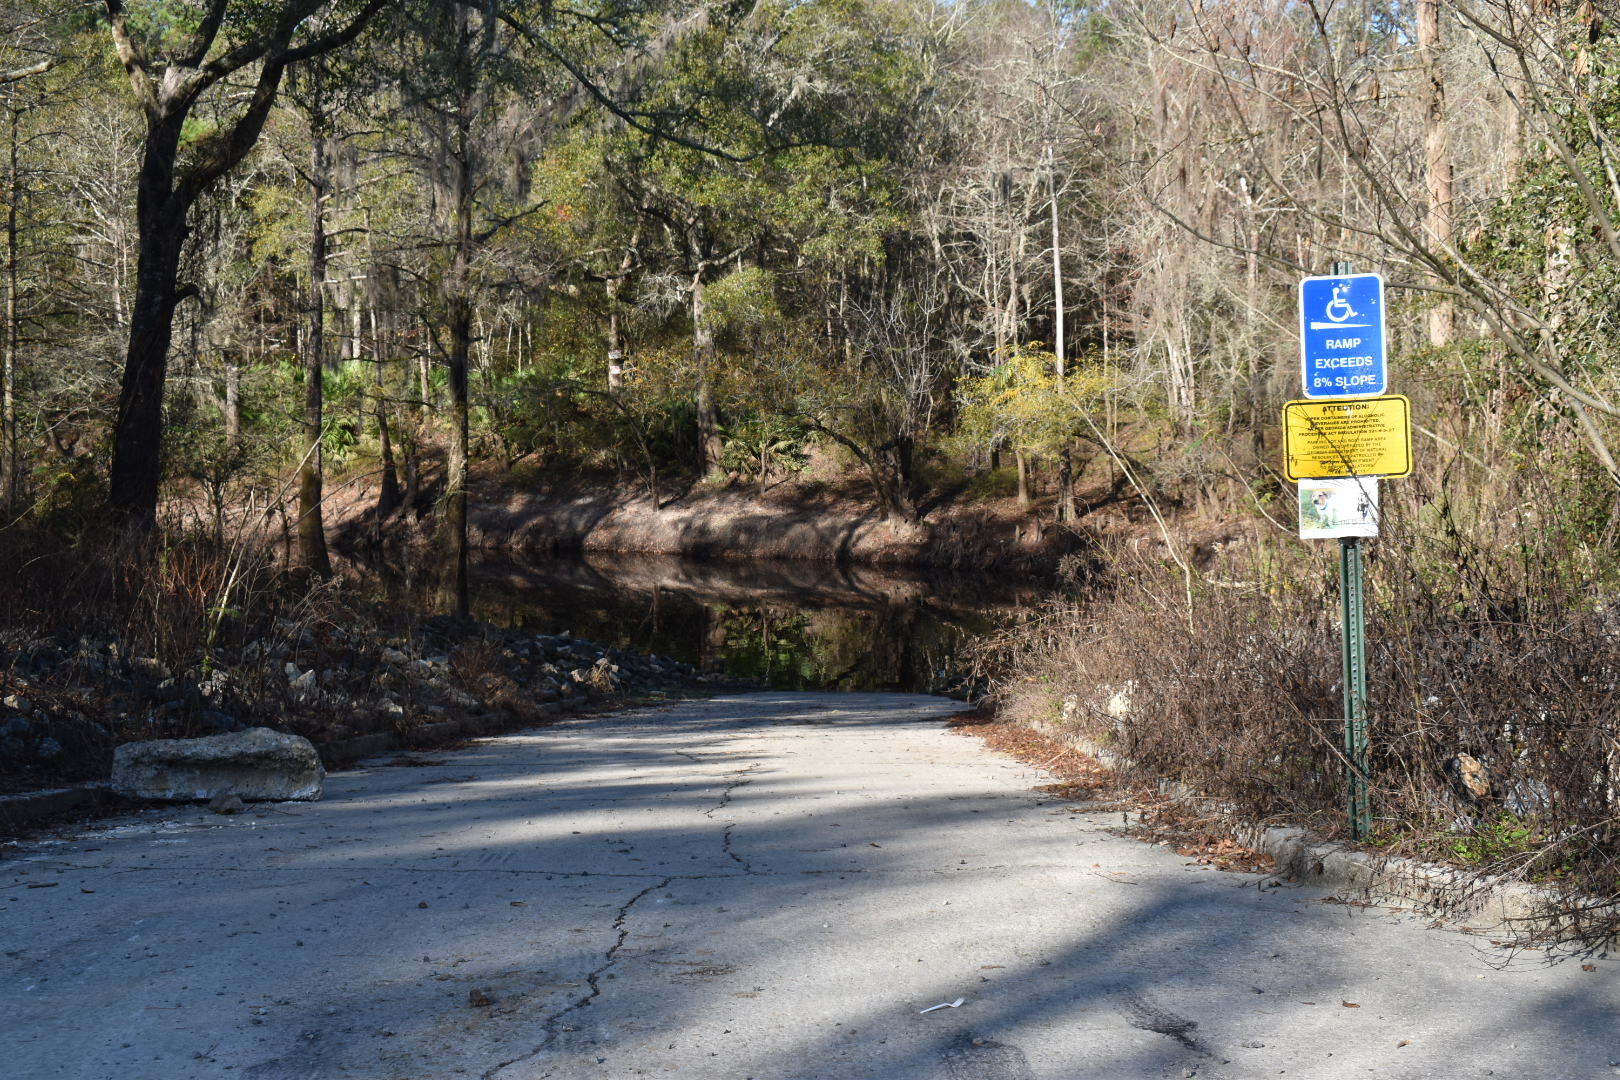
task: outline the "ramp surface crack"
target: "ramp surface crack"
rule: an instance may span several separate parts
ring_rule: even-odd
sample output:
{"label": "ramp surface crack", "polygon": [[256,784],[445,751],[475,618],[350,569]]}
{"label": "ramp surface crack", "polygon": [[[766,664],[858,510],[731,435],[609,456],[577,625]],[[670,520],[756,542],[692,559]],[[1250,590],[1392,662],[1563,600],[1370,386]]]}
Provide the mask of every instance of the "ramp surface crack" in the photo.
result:
{"label": "ramp surface crack", "polygon": [[611,927],[617,932],[614,942],[605,952],[603,963],[586,975],[587,991],[568,1005],[543,1019],[541,1025],[544,1035],[540,1043],[531,1050],[494,1066],[482,1073],[483,1080],[494,1080],[501,1072],[515,1064],[534,1058],[549,1048],[563,1030],[561,1023],[563,1018],[592,1004],[601,993],[600,979],[617,963],[618,955],[629,936],[628,918],[633,908],[648,895],[671,884],[676,878],[666,877],[657,883],[644,888],[626,901],[618,910]]}

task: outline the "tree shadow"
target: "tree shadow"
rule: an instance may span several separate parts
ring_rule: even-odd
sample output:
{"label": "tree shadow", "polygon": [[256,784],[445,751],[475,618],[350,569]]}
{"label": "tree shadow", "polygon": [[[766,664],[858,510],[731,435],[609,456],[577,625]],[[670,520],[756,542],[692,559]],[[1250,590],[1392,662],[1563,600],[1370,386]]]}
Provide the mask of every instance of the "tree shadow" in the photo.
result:
{"label": "tree shadow", "polygon": [[[912,697],[774,692],[586,721],[490,740],[409,770],[376,763],[333,777],[326,803],[260,808],[261,817],[225,822],[193,809],[172,810],[38,853],[66,885],[116,892],[117,905],[85,918],[63,900],[7,953],[15,978],[0,1000],[26,1039],[15,1061],[50,1061],[58,1076],[99,1076],[128,1041],[160,1055],[146,1075],[215,1076],[226,1066],[257,1077],[631,1076],[1010,1079],[1068,1077],[1429,1075],[1490,1038],[1501,995],[1451,1009],[1448,1030],[1427,1028],[1392,1060],[1405,1016],[1433,1012],[1436,985],[1469,987],[1405,973],[1434,959],[1436,935],[1406,934],[1411,952],[1390,954],[1384,917],[1266,885],[1263,877],[1157,866],[1152,848],[1065,824],[1072,808],[1006,783],[1019,765],[929,751],[944,703]],[[1536,1056],[1503,1055],[1525,1075],[1579,1075],[1594,1033],[1613,1032],[1613,991],[1586,996],[1559,989],[1511,1000]],[[934,788],[883,781],[922,770],[944,776]],[[140,985],[138,1010],[107,986]],[[194,1044],[210,1061],[176,1059],[174,1047]],[[839,734],[840,761],[821,756],[830,732]]]}

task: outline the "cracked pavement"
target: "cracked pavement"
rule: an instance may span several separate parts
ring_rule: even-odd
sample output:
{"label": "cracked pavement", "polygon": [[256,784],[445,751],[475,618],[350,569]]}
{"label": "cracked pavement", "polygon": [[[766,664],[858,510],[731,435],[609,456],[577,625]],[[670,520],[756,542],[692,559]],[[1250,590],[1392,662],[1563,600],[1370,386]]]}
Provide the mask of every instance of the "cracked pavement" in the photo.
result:
{"label": "cracked pavement", "polygon": [[1110,831],[1118,815],[1041,796],[1042,774],[942,729],[957,703],[913,695],[772,692],[585,718],[452,750],[377,759],[329,777],[323,802],[259,805],[235,818],[184,805],[81,826],[0,848],[0,1007],[7,1043],[0,1074],[28,1079],[375,1078],[379,1080],[665,1077],[782,1080],[1061,1080],[1145,1077],[1586,1077],[1620,1075],[1615,964],[1502,963],[1483,938],[1429,929],[1427,917],[1343,905],[1251,875],[1217,873]]}

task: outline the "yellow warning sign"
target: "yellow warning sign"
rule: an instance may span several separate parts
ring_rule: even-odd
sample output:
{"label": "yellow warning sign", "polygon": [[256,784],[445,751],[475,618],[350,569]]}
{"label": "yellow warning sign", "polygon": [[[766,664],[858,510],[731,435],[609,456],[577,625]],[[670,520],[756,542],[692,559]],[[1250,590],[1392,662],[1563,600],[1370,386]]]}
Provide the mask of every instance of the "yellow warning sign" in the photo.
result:
{"label": "yellow warning sign", "polygon": [[1400,395],[1352,400],[1300,400],[1289,402],[1284,409],[1284,431],[1285,475],[1290,480],[1353,476],[1405,477],[1412,472],[1410,405],[1408,399]]}

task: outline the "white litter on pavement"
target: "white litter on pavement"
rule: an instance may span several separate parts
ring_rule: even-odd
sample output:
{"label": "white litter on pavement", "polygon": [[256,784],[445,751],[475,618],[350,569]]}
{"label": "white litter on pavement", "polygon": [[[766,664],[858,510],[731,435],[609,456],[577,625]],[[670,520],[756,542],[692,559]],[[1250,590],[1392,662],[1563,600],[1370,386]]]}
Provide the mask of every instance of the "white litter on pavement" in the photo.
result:
{"label": "white litter on pavement", "polygon": [[964,1002],[965,998],[959,998],[952,1002],[944,1002],[919,1011],[919,1015],[928,1013],[943,1008],[959,1008]]}

